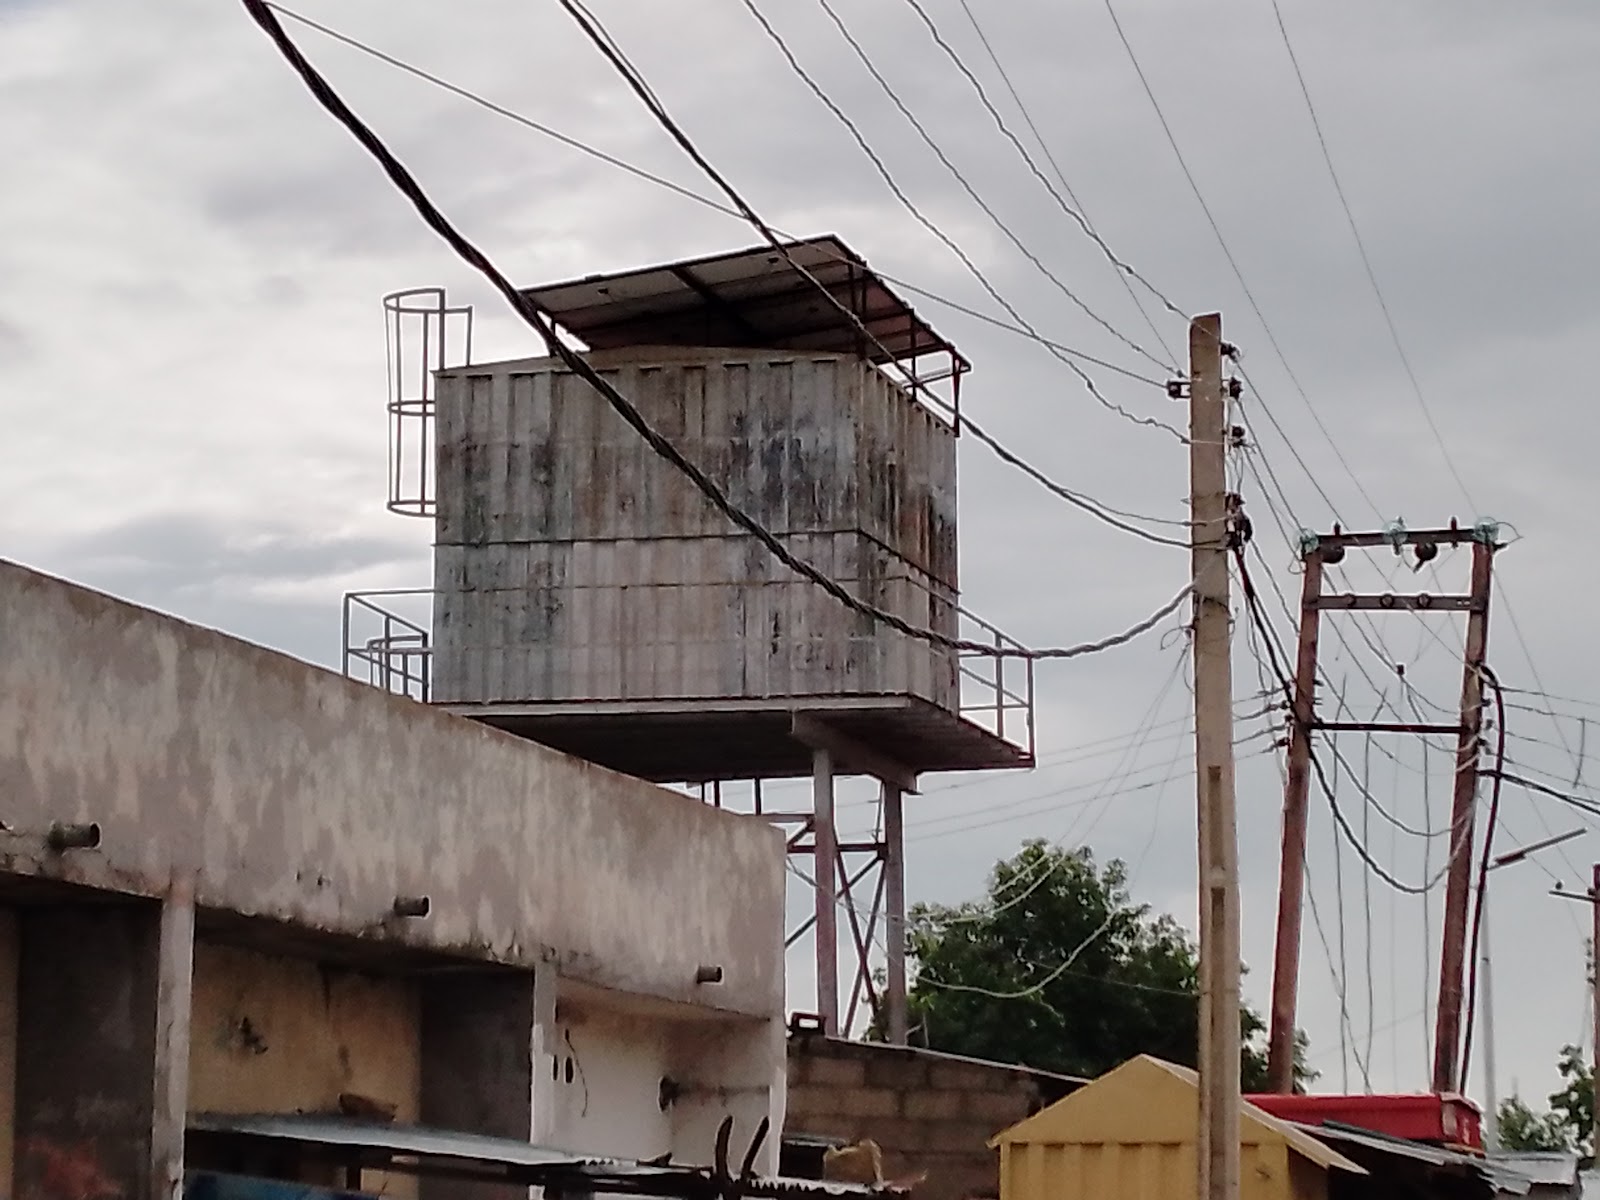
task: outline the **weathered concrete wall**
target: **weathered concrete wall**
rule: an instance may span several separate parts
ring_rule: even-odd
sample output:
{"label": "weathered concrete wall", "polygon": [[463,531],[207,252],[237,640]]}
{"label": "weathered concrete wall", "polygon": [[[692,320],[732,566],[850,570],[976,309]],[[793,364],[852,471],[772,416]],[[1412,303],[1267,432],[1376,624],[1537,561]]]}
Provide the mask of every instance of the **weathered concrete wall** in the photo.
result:
{"label": "weathered concrete wall", "polygon": [[[357,1095],[394,1108],[397,1121],[415,1122],[419,1119],[421,1062],[419,998],[416,982],[335,969],[310,960],[275,957],[235,947],[195,943],[189,1062],[189,1107],[196,1112],[338,1112],[341,1094]],[[405,1199],[418,1194],[415,1179],[369,1172],[363,1183],[383,1194]]]}
{"label": "weathered concrete wall", "polygon": [[1082,1081],[1005,1065],[986,1063],[904,1047],[812,1037],[792,1037],[788,1044],[788,1105],[784,1133],[875,1140],[884,1152],[885,1173],[892,1179],[926,1173],[927,1179],[915,1189],[919,1200],[960,1200],[999,1196],[999,1156],[987,1146],[988,1138],[1080,1086]]}
{"label": "weathered concrete wall", "polygon": [[196,1112],[337,1112],[341,1093],[357,1094],[396,1108],[396,1119],[414,1122],[419,1117],[421,1061],[418,987],[415,980],[381,977],[328,967],[309,960],[281,958],[201,941],[195,945],[189,1074],[189,1105]]}
{"label": "weathered concrete wall", "polygon": [[[531,968],[546,961],[567,977],[618,990],[771,1018],[782,1011],[783,842],[778,831],[206,630],[0,562],[0,777],[14,834],[0,834],[0,870],[45,875],[152,896],[192,880],[197,904]],[[104,833],[100,850],[50,854],[41,835],[57,821],[98,821]],[[433,915],[422,921],[385,920],[395,895],[430,895]],[[722,965],[725,981],[714,989],[694,985],[696,966]]]}
{"label": "weathered concrete wall", "polygon": [[600,1156],[619,1154],[625,1145],[638,1157],[653,1157],[674,1150],[670,1117],[659,1105],[659,1082],[667,1072],[672,1030],[670,1025],[590,1007],[572,1012],[566,1004],[558,1017],[558,1038],[552,1068],[554,1082],[556,1143],[575,1152]]}

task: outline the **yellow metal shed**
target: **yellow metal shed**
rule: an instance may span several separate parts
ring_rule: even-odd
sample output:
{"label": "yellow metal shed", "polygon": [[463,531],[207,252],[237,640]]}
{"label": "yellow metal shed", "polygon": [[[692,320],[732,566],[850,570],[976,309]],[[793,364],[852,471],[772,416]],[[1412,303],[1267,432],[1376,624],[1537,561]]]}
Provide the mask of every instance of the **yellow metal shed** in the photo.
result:
{"label": "yellow metal shed", "polygon": [[[991,1142],[1001,1153],[1000,1200],[1197,1200],[1196,1154],[1199,1098],[1195,1071],[1140,1055],[996,1137]],[[1241,1109],[1241,1200],[1328,1200],[1331,1170],[1364,1175],[1367,1171],[1314,1138],[1245,1102]]]}

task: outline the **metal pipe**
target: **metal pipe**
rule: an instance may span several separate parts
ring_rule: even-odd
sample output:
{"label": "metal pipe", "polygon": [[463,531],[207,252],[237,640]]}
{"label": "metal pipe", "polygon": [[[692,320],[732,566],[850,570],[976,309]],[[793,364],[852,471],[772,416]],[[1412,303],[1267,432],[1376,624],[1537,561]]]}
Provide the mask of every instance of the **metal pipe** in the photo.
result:
{"label": "metal pipe", "polygon": [[93,849],[99,847],[101,840],[101,829],[97,822],[77,824],[53,823],[46,835],[46,844],[53,851],[57,853],[75,849]]}
{"label": "metal pipe", "polygon": [[394,899],[392,907],[393,916],[404,918],[426,918],[431,912],[431,902],[429,896],[401,896]]}

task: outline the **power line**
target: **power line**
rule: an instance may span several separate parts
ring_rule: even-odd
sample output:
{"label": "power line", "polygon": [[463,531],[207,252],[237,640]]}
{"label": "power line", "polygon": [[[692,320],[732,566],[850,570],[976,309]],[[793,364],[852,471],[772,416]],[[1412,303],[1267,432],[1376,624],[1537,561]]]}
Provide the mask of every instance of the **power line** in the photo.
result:
{"label": "power line", "polygon": [[1350,229],[1366,274],[1415,397],[1444,460],[1455,481],[1471,503],[1470,490],[1452,459],[1443,435],[1425,398],[1417,376],[1411,365],[1389,305],[1384,295],[1364,241],[1334,164],[1332,155],[1306,81],[1287,29],[1278,0],[1271,0],[1276,22],[1301,92],[1333,187]]}
{"label": "power line", "polygon": [[1182,152],[1175,135],[1134,49],[1124,30],[1112,0],[1103,0],[1118,37],[1153,108],[1170,147],[1245,297],[1262,328],[1274,353],[1328,445],[1364,497],[1371,501],[1360,481],[1338,447],[1290,365],[1272,329],[1248,284],[1234,255]]}
{"label": "power line", "polygon": [[[1172,314],[1187,322],[1188,315],[1127,262],[1118,257],[1106,241],[1092,226],[1085,215],[1066,200],[1040,168],[1025,146],[1007,124],[980,81],[941,32],[919,0],[905,0],[928,30],[934,41],[968,82],[1004,137],[1010,142],[1034,176],[1053,198],[1057,205],[1099,248],[1120,275],[1137,280]],[[992,58],[999,65],[966,0],[962,0],[963,7]],[[1038,133],[1030,118],[1028,123],[1037,139]],[[1061,171],[1051,158],[1058,176]],[[1011,88],[1012,96],[1016,100],[1016,92]]]}
{"label": "power line", "polygon": [[[1164,363],[1097,313],[1031,250],[978,192],[886,78],[829,0],[816,0],[819,5],[872,78],[971,199],[1006,237],[1058,290],[1105,330],[1138,354],[1163,369],[1176,370],[1170,363]],[[1098,238],[1077,213],[1067,209],[1089,236]],[[1022,150],[1025,160],[1032,166],[1032,159]],[[1039,175],[1049,189],[1055,194],[1048,181]],[[1001,128],[1009,137],[1009,131],[1001,121]],[[1175,309],[1178,314],[1187,320],[1187,315]],[[980,84],[979,93],[987,103]],[[935,29],[935,40],[942,42]],[[1022,149],[1013,137],[1013,144]]]}
{"label": "power line", "polygon": [[[843,605],[907,636],[948,649],[1001,657],[1072,658],[1130,641],[1176,611],[1192,589],[1192,583],[1151,616],[1130,629],[1095,642],[1040,651],[1019,649],[1013,655],[982,642],[957,638],[916,626],[895,614],[859,599],[836,581],[790,551],[777,536],[730,500],[723,490],[645,419],[635,406],[558,337],[548,318],[499,271],[483,252],[464,237],[424,193],[417,181],[367,125],[352,111],[291,41],[265,0],[241,0],[247,11],[269,37],[320,105],[366,149],[425,221],[462,259],[480,273],[574,374],[587,381],[619,416],[643,438],[653,451],[686,477],[718,511],[758,541],[779,562],[821,588]],[[689,151],[701,163],[704,158],[690,144]],[[688,139],[676,131],[682,143]]]}
{"label": "power line", "polygon": [[[784,39],[752,0],[741,1],[780,52],[791,69],[850,134],[902,207],[952,252],[987,292],[1023,328],[1034,334],[1033,327],[993,285],[966,252],[912,201],[857,125],[818,83],[799,61]],[[1056,354],[1058,358],[1076,374],[1099,404],[1133,423],[1163,430],[1184,443],[1187,436],[1170,424],[1150,417],[1142,417],[1116,404],[1103,395],[1090,376],[1073,362]],[[944,157],[909,111],[903,110],[940,156]],[[959,181],[969,188],[960,172],[945,158],[946,164]],[[992,213],[974,192],[975,201]]]}
{"label": "power line", "polygon": [[[1333,815],[1336,825],[1371,872],[1395,890],[1408,894],[1422,895],[1436,887],[1448,871],[1448,862],[1436,875],[1419,886],[1405,883],[1377,862],[1362,840],[1351,827],[1328,780],[1321,762],[1313,752],[1309,756],[1310,764]],[[1248,614],[1262,632],[1272,670],[1287,696],[1293,696],[1287,673],[1278,661],[1278,650],[1262,611],[1258,594],[1249,579],[1242,552],[1236,552],[1235,557],[1240,569]]]}
{"label": "power line", "polygon": [[1535,793],[1559,800],[1589,815],[1600,817],[1600,803],[1538,782],[1509,772],[1499,771],[1484,772],[1505,782]]}
{"label": "power line", "polygon": [[[1302,852],[1302,865],[1306,878],[1306,895],[1315,929],[1338,1001],[1340,1018],[1336,1023],[1342,1072],[1347,1076],[1348,1060],[1353,1056],[1364,1080],[1370,1082],[1366,1065],[1356,1044],[1354,1025],[1349,1012],[1347,979],[1348,965],[1345,950],[1345,927],[1340,844],[1337,838],[1333,841],[1338,926],[1339,962],[1336,967],[1312,883],[1309,856]],[[1264,694],[1272,689],[1267,659],[1263,649],[1264,633],[1252,620],[1245,623],[1246,639]],[[1280,786],[1287,786],[1286,770],[1282,759],[1274,755]]]}
{"label": "power line", "polygon": [[[281,15],[371,57],[580,152],[715,211],[743,220],[743,214],[737,209],[642,168],[516,112],[350,36],[269,0],[268,6]],[[1059,356],[1066,355],[1164,391],[1166,384],[1041,335],[1036,330],[1015,325],[903,279],[879,272],[885,282],[969,317],[1037,343]],[[1146,515],[1114,507],[1048,479],[1043,473],[1024,463],[963,413],[963,422],[984,445],[1024,470],[1049,490],[1103,520],[1106,514],[1126,520],[1185,527],[1188,521]]]}
{"label": "power line", "polygon": [[[1066,196],[1085,222],[1090,222],[1087,210],[1066,179],[1062,169],[979,21],[969,0],[960,0],[960,4],[980,43],[1003,83]],[[1128,270],[1113,256],[1111,260],[1113,271],[1163,351],[1171,359],[1174,355],[1131,283]]]}

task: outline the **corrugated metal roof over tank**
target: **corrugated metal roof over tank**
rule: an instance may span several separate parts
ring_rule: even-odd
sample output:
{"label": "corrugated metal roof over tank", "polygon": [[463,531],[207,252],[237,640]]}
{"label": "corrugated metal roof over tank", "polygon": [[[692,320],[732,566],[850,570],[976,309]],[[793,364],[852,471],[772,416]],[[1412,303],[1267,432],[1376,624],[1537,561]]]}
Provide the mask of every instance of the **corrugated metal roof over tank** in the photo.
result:
{"label": "corrugated metal roof over tank", "polygon": [[[810,757],[771,717],[826,708],[830,720],[917,770],[1027,765],[1031,752],[961,717],[961,663],[954,649],[886,627],[794,573],[730,520],[626,422],[588,382],[553,357],[456,367],[437,375],[435,596],[431,699],[604,763],[651,777],[683,780],[805,773]],[[526,294],[594,347],[585,359],[661,434],[789,549],[870,605],[950,639],[959,636],[955,425],[881,369],[904,355],[944,354],[952,380],[967,364],[834,238],[795,246],[809,280],[769,249],[532,289]],[[870,338],[830,310],[818,284],[867,327]]]}
{"label": "corrugated metal roof over tank", "polygon": [[[1197,1193],[1198,1089],[1194,1071],[1140,1055],[994,1138],[1001,1155],[1001,1200],[1193,1200]],[[1365,1170],[1310,1136],[1245,1103],[1241,1110],[1241,1200],[1326,1200],[1331,1170],[1363,1175]]]}

